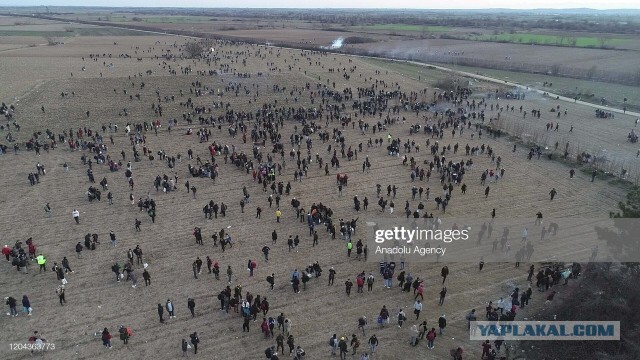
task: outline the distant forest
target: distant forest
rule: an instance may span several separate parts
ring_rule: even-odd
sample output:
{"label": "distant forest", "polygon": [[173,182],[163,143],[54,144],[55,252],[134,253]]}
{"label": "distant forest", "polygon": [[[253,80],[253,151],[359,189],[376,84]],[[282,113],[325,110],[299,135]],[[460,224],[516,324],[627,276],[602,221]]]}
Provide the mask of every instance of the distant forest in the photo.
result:
{"label": "distant forest", "polygon": [[618,34],[640,34],[640,10],[602,10],[580,9],[554,10],[550,9],[530,10],[489,9],[485,10],[393,10],[371,9],[245,9],[147,8],[51,7],[8,8],[0,8],[4,11],[19,12],[44,13],[48,15],[69,15],[81,11],[88,12],[133,13],[143,15],[168,15],[272,19],[277,20],[290,20],[329,23],[350,26],[369,24],[403,24],[433,26],[441,25],[445,26],[490,29],[525,30],[548,29],[548,30]]}

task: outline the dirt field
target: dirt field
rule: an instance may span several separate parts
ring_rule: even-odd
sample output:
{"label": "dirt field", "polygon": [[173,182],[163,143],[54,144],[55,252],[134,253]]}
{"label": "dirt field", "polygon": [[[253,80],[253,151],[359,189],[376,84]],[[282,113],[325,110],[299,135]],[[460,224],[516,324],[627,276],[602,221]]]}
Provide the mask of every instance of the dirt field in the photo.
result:
{"label": "dirt field", "polygon": [[624,70],[635,71],[636,67],[632,60],[637,53],[632,51],[568,48],[549,46],[537,46],[514,44],[490,43],[480,43],[472,41],[440,39],[432,40],[412,40],[370,44],[361,44],[351,45],[351,47],[371,50],[377,53],[385,53],[390,57],[399,56],[403,54],[416,54],[419,58],[420,54],[431,55],[445,54],[451,52],[465,53],[459,57],[485,59],[503,59],[510,56],[510,62],[539,64],[561,64],[565,66],[584,69],[588,69],[595,65],[602,70],[622,71]]}
{"label": "dirt field", "polygon": [[[54,290],[59,283],[51,271],[40,275],[34,263],[25,276],[1,260],[3,296],[30,297],[34,316],[2,317],[3,359],[30,358],[26,352],[9,352],[7,342],[25,342],[35,329],[57,347],[46,356],[58,359],[125,359],[143,358],[170,359],[180,357],[180,340],[198,330],[201,357],[217,359],[258,359],[273,341],[260,335],[259,322],[251,322],[251,333],[243,333],[241,315],[221,313],[216,295],[227,284],[204,272],[196,281],[190,267],[195,258],[209,256],[220,263],[222,279],[228,264],[234,269],[233,284],[269,299],[271,317],[284,312],[293,324],[292,333],[311,359],[329,358],[328,338],[334,333],[345,336],[358,333],[365,352],[367,338],[375,332],[381,342],[376,359],[447,358],[449,348],[465,345],[465,358],[479,358],[481,345],[467,340],[465,314],[474,307],[482,314],[487,301],[507,296],[514,287],[526,288],[526,264],[516,270],[512,264],[487,264],[480,274],[476,264],[449,263],[446,304],[437,306],[441,264],[408,264],[406,270],[426,280],[425,305],[420,321],[427,320],[429,327],[437,327],[437,318],[444,313],[448,320],[446,336],[436,338],[436,349],[428,350],[422,341],[416,349],[408,345],[412,316],[413,296],[383,287],[377,264],[347,258],[343,240],[333,240],[320,228],[319,246],[312,247],[307,227],[296,220],[289,204],[292,196],[300,200],[304,209],[319,201],[334,209],[334,219],[359,217],[357,238],[364,238],[364,224],[368,219],[402,217],[402,204],[410,198],[411,180],[401,158],[389,157],[383,147],[367,149],[366,142],[372,136],[347,126],[344,130],[346,142],[355,147],[362,141],[364,148],[357,161],[341,160],[341,171],[352,176],[342,198],[338,196],[333,168],[329,177],[313,163],[303,182],[293,182],[294,162],[286,155],[287,167],[278,181],[292,182],[292,194],[282,198],[283,222],[277,223],[261,187],[242,171],[218,158],[220,177],[216,180],[189,177],[187,149],[207,160],[207,143],[199,143],[195,132],[200,127],[195,120],[192,135],[185,135],[187,125],[181,115],[189,110],[179,105],[190,97],[197,106],[209,106],[218,101],[229,103],[232,110],[253,112],[278,99],[278,106],[311,106],[307,82],[313,91],[317,84],[353,89],[375,85],[375,79],[386,81],[387,90],[419,91],[430,85],[358,59],[254,46],[216,45],[216,61],[210,65],[184,58],[166,62],[153,58],[167,50],[178,53],[173,44],[184,44],[184,38],[159,36],[123,37],[79,37],[61,46],[42,46],[0,52],[0,71],[3,75],[2,101],[17,106],[16,119],[22,130],[11,132],[22,145],[35,132],[50,129],[57,134],[69,128],[87,127],[96,130],[111,123],[120,125],[118,133],[104,133],[105,141],[114,136],[107,155],[118,160],[123,149],[128,159],[133,156],[125,124],[157,120],[150,104],[157,104],[156,93],[175,97],[175,101],[163,102],[162,127],[158,133],[146,132],[146,145],[154,154],[161,149],[169,155],[183,155],[173,174],[162,160],[133,162],[135,189],[130,191],[123,171],[111,172],[105,166],[93,165],[96,182],[106,176],[115,201],[108,206],[105,191],[101,202],[88,202],[85,192],[89,184],[79,151],[71,152],[65,144],[40,156],[26,151],[1,155],[0,219],[6,244],[32,237],[50,266],[67,256],[74,271],[68,278],[65,307],[60,306]],[[482,170],[493,165],[487,156],[474,156],[475,167],[467,176],[467,195],[456,193],[444,216],[488,217],[494,207],[498,217],[533,217],[538,210],[549,216],[604,217],[624,196],[624,191],[601,181],[592,182],[580,172],[570,181],[566,165],[544,160],[526,161],[526,148],[511,153],[512,143],[502,140],[471,138],[471,130],[461,138],[446,132],[441,144],[490,145],[502,159],[507,172],[486,200],[479,179]],[[591,109],[562,103],[569,111],[560,124],[564,132],[575,122],[574,136],[595,145],[616,142],[632,121],[622,116],[608,123],[593,119]],[[152,278],[152,286],[144,287],[140,267],[136,267],[138,287],[114,282],[111,264],[126,261],[126,251],[140,244]],[[389,127],[388,132],[404,140],[411,138],[421,145],[421,153],[412,153],[420,163],[430,157],[424,134],[409,135],[408,125],[425,120],[403,109],[399,116],[408,120]],[[295,296],[288,282],[291,271],[319,260],[324,274]],[[344,295],[344,281],[362,271],[377,274],[373,293]],[[377,212],[375,184],[399,186],[395,214]],[[94,333],[106,327],[115,335],[120,324],[132,327],[135,334],[126,346],[114,335],[112,350],[105,349]],[[399,308],[405,308],[409,320],[401,330],[393,323],[380,330],[373,324],[382,305],[389,307],[393,319]],[[215,91],[235,82],[247,87],[251,93],[194,96],[189,91],[197,80]],[[131,191],[136,199],[149,195],[159,204],[155,224],[127,200]],[[500,101],[501,106],[522,104],[526,109],[540,108],[544,116],[531,126],[539,130],[548,118],[549,100],[533,98],[519,103]],[[74,246],[89,232],[99,234],[101,243],[96,251],[84,251],[81,260],[74,256]],[[236,146],[237,150],[251,154],[251,144],[230,137],[224,125],[208,140]],[[226,218],[203,220],[202,208],[210,199],[230,206]],[[224,253],[209,239],[212,233],[228,226],[235,245]],[[162,193],[152,188],[155,175],[179,176],[176,192]],[[155,304],[174,301],[177,318],[159,324]],[[533,306],[520,311],[519,319],[534,318],[543,307],[544,294],[534,293]],[[36,186],[30,186],[27,177],[39,162],[48,170]],[[370,199],[370,209],[357,213],[352,207],[352,196]],[[287,252],[286,237],[299,234],[302,240],[299,252]],[[217,69],[227,64],[232,72],[215,76],[197,76],[195,71]],[[313,151],[329,161],[328,147],[313,135]],[[365,338],[357,330],[357,319],[364,315],[372,322]],[[241,214],[239,204],[245,185],[253,199]],[[206,245],[196,245],[191,232],[195,226],[201,227]],[[245,269],[248,259],[257,259],[257,274],[251,279]],[[349,80],[328,69],[356,67]],[[196,299],[196,318],[190,318],[186,305],[188,296]],[[329,267],[337,270],[336,285],[328,288],[326,284]],[[295,123],[287,120],[281,132],[286,140],[294,131]],[[371,173],[363,174],[360,169],[365,155],[372,161]],[[191,75],[169,75],[169,66],[177,71],[191,65]],[[437,178],[418,184],[439,193]],[[118,246],[112,249],[107,238],[111,229],[118,235]],[[196,200],[185,190],[184,180],[198,188]],[[275,272],[276,288],[270,291],[264,277]],[[271,246],[270,261],[265,263],[260,249],[267,244]],[[177,118],[180,126],[167,132],[166,119]],[[72,208],[81,210],[80,225],[73,224]],[[556,200],[549,202],[548,193],[553,186],[559,191]],[[42,207],[50,202],[54,215],[48,219]],[[270,244],[270,234],[275,228],[279,236],[277,245]],[[272,92],[273,85],[287,86],[285,94]],[[142,232],[134,232],[134,219],[142,220]],[[233,72],[250,73],[252,78],[234,77]],[[297,104],[288,90],[299,88]],[[257,205],[263,208],[262,219],[254,217]],[[439,214],[432,199],[426,210]],[[448,155],[457,161],[468,158],[459,153]],[[505,115],[508,121],[518,124],[517,115]],[[377,117],[364,117],[370,125],[378,121]],[[100,54],[98,61],[89,60],[89,54]],[[222,109],[213,109],[213,116],[223,115]],[[626,153],[632,151],[631,146],[620,144]],[[336,121],[327,129],[342,128]],[[129,116],[118,116],[126,106]],[[60,92],[76,93],[63,99]],[[292,144],[284,140],[286,154]],[[68,162],[69,173],[61,166]],[[260,84],[257,97],[254,84]],[[484,91],[488,85],[476,85]]]}

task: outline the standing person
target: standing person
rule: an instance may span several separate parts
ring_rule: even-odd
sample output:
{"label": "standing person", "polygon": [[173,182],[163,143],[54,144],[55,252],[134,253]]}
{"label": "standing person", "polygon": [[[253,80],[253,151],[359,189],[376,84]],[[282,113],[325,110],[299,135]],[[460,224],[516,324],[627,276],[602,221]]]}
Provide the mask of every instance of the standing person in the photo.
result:
{"label": "standing person", "polygon": [[119,336],[125,345],[128,344],[128,341],[131,335],[130,330],[131,329],[120,324],[119,329]]}
{"label": "standing person", "polygon": [[117,243],[117,241],[115,233],[112,231],[110,231],[110,238],[112,245],[112,247],[115,247]]}
{"label": "standing person", "polygon": [[46,259],[43,254],[39,254],[36,258],[37,262],[39,266],[39,272],[45,271],[46,273]]}
{"label": "standing person", "polygon": [[10,261],[11,251],[11,247],[10,249],[8,245],[3,245],[5,246],[2,249],[2,253],[5,257],[7,261]]}
{"label": "standing person", "polygon": [[44,210],[48,217],[51,217],[52,215],[52,211],[51,207],[49,203],[48,203],[44,206]]}
{"label": "standing person", "polygon": [[353,283],[349,278],[346,282],[345,280],[345,288],[347,296],[350,296],[350,292],[353,285]]}
{"label": "standing person", "polygon": [[364,316],[358,319],[358,329],[361,329],[363,333],[363,336],[366,336],[365,329],[367,322],[367,320],[365,316]]}
{"label": "standing person", "polygon": [[371,272],[367,278],[367,286],[368,292],[371,292],[373,287],[373,285],[375,281],[375,279],[372,273]]}
{"label": "standing person", "polygon": [[350,344],[352,348],[353,351],[351,355],[354,357],[360,345],[360,341],[359,340],[355,334],[352,334],[352,338]]}
{"label": "standing person", "polygon": [[481,344],[482,349],[482,353],[481,357],[484,359],[485,357],[486,356],[484,355],[489,356],[491,348],[491,345],[489,340],[486,340],[485,342]]}
{"label": "standing person", "polygon": [[157,306],[158,315],[159,317],[160,323],[164,323],[163,315],[164,313],[164,308],[160,302]]}
{"label": "standing person", "polygon": [[181,343],[182,357],[186,357],[187,356],[187,352],[189,347],[187,341],[184,339],[182,339]]}
{"label": "standing person", "polygon": [[192,264],[192,268],[194,277],[196,279],[198,279],[197,262],[195,260]]}
{"label": "standing person", "polygon": [[468,322],[468,330],[470,331],[471,322],[476,321],[477,319],[475,314],[476,310],[474,309],[473,309],[467,314],[466,319]]}
{"label": "standing person", "polygon": [[7,314],[14,317],[18,316],[17,308],[16,307],[17,301],[15,298],[11,297],[7,297],[5,298],[6,302],[6,305],[8,305],[10,309],[10,312]]}
{"label": "standing person", "polygon": [[403,322],[407,320],[406,315],[403,309],[400,309],[397,316],[398,322],[398,327],[401,328],[402,328]]}
{"label": "standing person", "polygon": [[[199,339],[197,332],[195,332],[190,335],[191,344],[193,345],[194,349],[194,354],[197,354],[198,349]],[[195,192],[194,190],[194,194],[195,196]]]}
{"label": "standing person", "polygon": [[275,276],[273,272],[271,275],[266,278],[267,281],[270,285],[270,289],[273,290],[274,286],[274,284]]}
{"label": "standing person", "polygon": [[64,305],[66,303],[65,294],[65,286],[63,285],[61,285],[57,287],[56,292],[59,298],[60,305]]}
{"label": "standing person", "polygon": [[280,334],[276,337],[276,341],[277,345],[276,348],[280,353],[284,353],[284,336],[281,334]]}
{"label": "standing person", "polygon": [[145,282],[145,286],[147,286],[151,285],[151,279],[150,274],[145,268],[143,271],[143,278]]}
{"label": "standing person", "polygon": [[168,299],[165,305],[165,306],[170,318],[175,318],[174,311],[174,306],[170,299]]}
{"label": "standing person", "polygon": [[450,352],[451,357],[452,355],[452,360],[462,360],[463,348],[461,347],[456,348],[458,349],[451,349]]}
{"label": "standing person", "polygon": [[295,348],[295,341],[293,335],[289,334],[287,340],[287,344],[289,347],[289,355],[290,357]]}
{"label": "standing person", "polygon": [[328,284],[328,286],[332,286],[334,283],[336,272],[334,268],[335,267],[331,267],[329,271]]}
{"label": "standing person", "polygon": [[340,359],[342,360],[346,360],[348,346],[346,342],[345,337],[341,337],[339,342],[338,345],[339,350],[340,354]]}
{"label": "standing person", "polygon": [[188,304],[187,305],[190,312],[193,318],[194,316],[195,318],[195,305],[196,307],[195,301],[193,298],[189,298],[188,300]]}
{"label": "standing person", "polygon": [[374,334],[369,338],[368,342],[370,350],[372,356],[375,355],[377,348],[378,344],[378,340],[375,334]]}
{"label": "standing person", "polygon": [[74,208],[72,212],[72,216],[74,219],[76,224],[79,224],[79,220],[80,212],[76,209]]}
{"label": "standing person", "polygon": [[417,300],[414,304],[414,313],[416,316],[416,320],[418,320],[423,306],[420,300]]}
{"label": "standing person", "polygon": [[443,335],[445,329],[447,325],[445,314],[442,314],[438,320],[439,332],[440,335]]}
{"label": "standing person", "polygon": [[415,324],[411,326],[410,331],[410,344],[413,346],[417,346],[418,336],[419,331],[417,325],[416,326]]}
{"label": "standing person", "polygon": [[27,295],[23,295],[22,301],[23,311],[26,315],[31,316],[32,314],[32,309],[30,304],[30,300],[28,299]]}
{"label": "standing person", "polygon": [[227,269],[228,283],[231,284],[232,280],[233,271],[232,270],[231,266],[229,265]]}
{"label": "standing person", "polygon": [[65,273],[70,272],[68,273],[73,273],[73,271],[70,267],[69,260],[64,256],[62,261],[62,265]]}
{"label": "standing person", "polygon": [[279,208],[278,208],[275,213],[277,223],[280,223],[280,219],[282,215],[282,213]]}
{"label": "standing person", "polygon": [[103,346],[105,346],[105,348],[111,348],[111,339],[112,337],[107,328],[105,327],[102,333],[102,336]]}
{"label": "standing person", "polygon": [[443,287],[443,288],[440,293],[439,307],[440,306],[442,306],[444,302],[447,291],[446,287]]}
{"label": "standing person", "polygon": [[138,265],[142,263],[143,263],[143,261],[142,257],[143,253],[139,245],[136,245],[136,247],[133,251],[136,256],[137,263]]}
{"label": "standing person", "polygon": [[448,276],[449,272],[448,266],[444,266],[441,271],[441,275],[443,279],[442,284],[444,284],[447,276]]}
{"label": "standing person", "polygon": [[338,348],[338,343],[337,334],[333,334],[333,335],[330,339],[329,344],[331,348],[331,355],[334,356],[335,356]]}
{"label": "standing person", "polygon": [[77,258],[82,258],[82,255],[83,247],[80,241],[76,245],[75,249],[77,256]]}
{"label": "standing person", "polygon": [[433,349],[435,347],[434,345],[434,341],[437,336],[435,329],[436,328],[430,328],[432,329],[428,331],[426,336],[427,340],[427,346],[429,349]]}

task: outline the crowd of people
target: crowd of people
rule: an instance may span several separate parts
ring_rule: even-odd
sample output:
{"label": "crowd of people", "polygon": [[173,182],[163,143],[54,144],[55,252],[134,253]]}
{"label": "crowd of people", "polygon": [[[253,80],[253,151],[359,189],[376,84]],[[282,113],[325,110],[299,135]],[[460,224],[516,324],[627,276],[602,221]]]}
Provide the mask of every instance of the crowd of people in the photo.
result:
{"label": "crowd of people", "polygon": [[[181,119],[171,118],[166,127],[157,119],[176,99],[185,99],[183,92],[163,95],[157,89],[149,115],[157,120],[127,121],[124,133],[111,123],[95,130],[90,126],[33,133],[29,147],[37,151],[45,145],[54,151],[69,151],[84,167],[72,172],[80,178],[86,176],[88,201],[101,202],[101,190],[94,186],[96,173],[104,176],[100,185],[110,205],[132,207],[134,231],[142,233],[173,210],[162,205],[161,199],[185,193],[205,206],[192,210],[200,225],[188,228],[198,245],[191,268],[194,281],[205,271],[215,279],[220,312],[236,318],[237,327],[250,334],[251,323],[260,321],[260,335],[270,343],[264,355],[273,360],[284,354],[302,360],[307,355],[292,324],[307,321],[271,313],[265,290],[254,283],[245,287],[237,263],[218,261],[226,251],[249,259],[246,264],[249,280],[258,273],[261,258],[269,264],[272,251],[312,255],[322,241],[339,238],[343,241],[330,243],[337,253],[346,245],[348,258],[367,261],[369,251],[362,229],[358,228],[358,215],[381,216],[369,207],[369,198],[358,194],[375,192],[383,216],[433,219],[446,213],[472,187],[490,197],[490,186],[496,187],[506,179],[506,160],[490,145],[499,135],[484,118],[502,112],[504,101],[474,96],[471,89],[459,88],[455,91],[402,90],[401,86],[375,78],[364,79],[364,85],[337,90],[335,81],[285,89],[284,83],[265,90],[253,77],[221,82],[218,90],[195,80],[189,88]],[[420,272],[404,261],[387,260],[379,263],[379,268],[338,274],[335,257],[293,271],[288,280],[293,291],[280,287],[274,272],[267,277],[268,291],[279,293],[279,302],[319,287],[323,266],[328,269],[328,286],[333,286],[338,275],[344,280],[346,301],[350,301],[354,284],[358,295],[392,288],[406,294],[406,303],[383,305],[376,316],[360,316],[352,334],[334,334],[329,338],[330,354],[344,359],[349,355],[365,360],[377,357],[379,341],[368,319],[373,317],[380,332],[395,318],[399,329],[409,328],[408,344],[415,346],[426,337],[426,351],[436,348],[436,340],[457,317],[448,318],[440,309],[452,290],[445,282],[452,276],[446,266],[441,269],[442,285],[428,291],[425,278],[438,276]],[[118,254],[111,266],[115,283],[129,282],[135,291],[140,272],[147,288],[152,285],[150,270],[155,266],[141,246],[124,247],[121,236],[131,224],[115,225],[108,234],[86,233],[84,243],[74,238],[67,251],[76,251],[76,261],[85,264],[93,260],[85,252],[106,251],[97,238],[109,235],[110,245]],[[247,226],[239,216],[252,206],[257,220],[265,209],[273,213],[270,244],[261,245],[261,253],[248,253],[236,245],[236,227]],[[376,168],[377,157],[396,156],[398,176],[408,176],[409,185],[387,184],[385,196],[382,183],[368,189],[359,187],[357,171],[350,178],[344,170],[361,156],[363,177]],[[20,241],[1,250],[12,266],[25,273],[37,262],[39,272],[48,272],[46,254],[54,249],[37,249],[32,238],[26,240],[27,250]],[[514,320],[518,311],[534,300],[531,284],[523,291],[515,287],[509,301],[488,302],[486,319]],[[64,256],[51,267],[58,282],[54,288],[61,306],[67,306],[66,291],[72,295],[79,288],[66,277],[74,273],[68,257]],[[579,264],[573,264],[569,275],[560,267],[539,269],[535,287],[544,292],[580,274]],[[185,133],[180,139],[190,147],[186,157],[151,148],[150,136],[163,136],[163,142],[171,142],[176,129]],[[249,180],[237,195],[224,188],[225,197],[207,199],[203,188],[217,188],[221,176]],[[307,180],[321,187],[325,177],[339,198],[309,199],[304,192]],[[156,304],[160,324],[177,318],[173,300]],[[178,341],[183,357],[192,349],[196,355],[201,339],[196,331]],[[503,342],[482,343],[482,359],[501,359]],[[232,57],[225,53],[208,53],[194,63],[206,67]],[[439,295],[438,318],[424,319],[430,305],[427,294]],[[212,233],[204,233],[204,224],[217,222],[219,217],[235,223]],[[227,94],[248,97],[250,108],[236,108],[226,101]],[[31,187],[41,182],[46,168],[40,162],[28,178]],[[119,325],[117,331],[125,347],[133,335],[132,326]],[[355,75],[360,70],[347,58],[349,69],[331,65],[331,71]],[[314,56],[318,62],[331,63],[328,54],[303,52],[295,60]],[[186,294],[184,301],[192,317],[197,317],[196,304],[200,300]],[[129,81],[136,91],[144,92],[144,78],[136,73]],[[68,223],[86,227],[76,204]],[[112,348],[111,334],[106,326],[100,334],[105,349]],[[3,114],[9,122],[17,120],[15,109],[3,104]],[[18,316],[16,298],[6,297],[10,316]],[[461,360],[465,348],[456,345],[449,353],[454,360]],[[155,177],[135,167],[141,161],[157,170]],[[33,315],[30,298],[22,296],[23,314]],[[47,218],[58,212],[48,198],[44,208]],[[260,58],[266,50],[233,43],[246,49]],[[127,193],[118,193],[112,185],[116,180],[126,184]],[[343,193],[353,194],[353,206],[344,207]],[[283,102],[260,96],[269,91],[283,98]],[[413,114],[424,123],[407,125],[407,118]],[[404,212],[393,212],[399,199],[405,200]],[[276,242],[283,233],[288,236],[286,248]],[[185,58],[164,52],[163,61]],[[134,215],[144,211],[150,218],[144,222]],[[142,183],[156,189],[141,195]],[[475,309],[465,317],[468,322],[476,320]],[[533,281],[534,265],[530,267],[527,283]],[[181,68],[184,75],[193,72],[190,66]],[[403,310],[409,303],[415,318]],[[229,76],[239,73],[223,66]],[[119,154],[113,149],[126,142]],[[488,167],[478,169],[480,163],[489,163]],[[453,108],[444,112],[435,109],[444,107]],[[27,153],[18,146],[15,153]],[[553,300],[554,288],[546,300]],[[558,193],[553,188],[550,200]],[[238,199],[224,204],[229,197]],[[177,173],[187,173],[183,180]]]}

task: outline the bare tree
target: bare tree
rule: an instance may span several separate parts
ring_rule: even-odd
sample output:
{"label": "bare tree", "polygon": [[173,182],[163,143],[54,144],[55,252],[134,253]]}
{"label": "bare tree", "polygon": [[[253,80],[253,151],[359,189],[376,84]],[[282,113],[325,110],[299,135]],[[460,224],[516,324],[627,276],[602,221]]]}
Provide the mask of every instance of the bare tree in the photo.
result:
{"label": "bare tree", "polygon": [[195,42],[190,42],[185,45],[184,48],[185,53],[191,58],[193,58],[200,57],[203,51],[203,47],[201,43],[197,42],[193,41]]}
{"label": "bare tree", "polygon": [[46,33],[48,34],[44,34],[43,37],[47,43],[47,45],[52,46],[56,45],[59,43],[59,39],[58,39],[54,36],[52,34]]}

